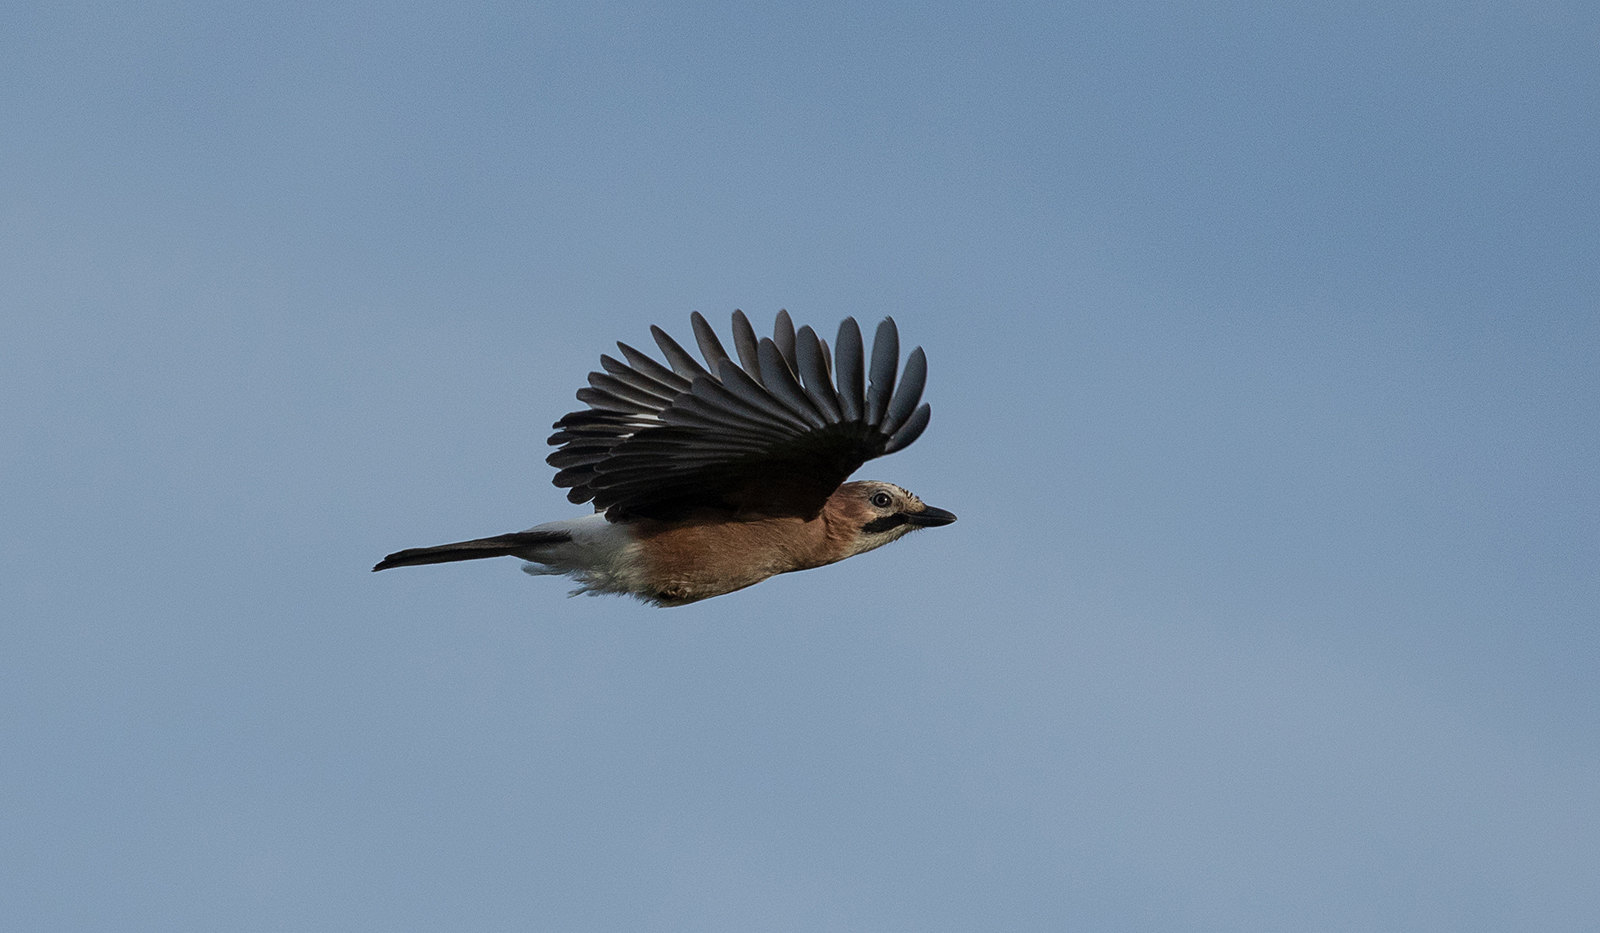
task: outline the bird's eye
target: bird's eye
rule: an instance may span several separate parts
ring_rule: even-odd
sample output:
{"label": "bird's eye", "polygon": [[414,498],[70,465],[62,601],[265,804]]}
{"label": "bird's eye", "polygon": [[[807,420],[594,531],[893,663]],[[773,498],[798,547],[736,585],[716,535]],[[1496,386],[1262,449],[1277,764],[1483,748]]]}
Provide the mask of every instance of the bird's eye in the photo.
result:
{"label": "bird's eye", "polygon": [[871,504],[879,509],[891,507],[893,501],[892,498],[888,493],[880,491],[872,495],[870,499]]}

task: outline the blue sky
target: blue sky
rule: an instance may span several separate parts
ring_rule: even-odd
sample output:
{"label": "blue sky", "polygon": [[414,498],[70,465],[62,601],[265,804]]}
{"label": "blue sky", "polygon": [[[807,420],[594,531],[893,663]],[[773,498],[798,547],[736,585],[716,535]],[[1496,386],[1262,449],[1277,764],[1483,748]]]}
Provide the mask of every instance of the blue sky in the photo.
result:
{"label": "blue sky", "polygon": [[[142,4],[65,3],[0,13],[0,795],[0,920],[30,930],[1592,930],[1600,915],[1600,313],[1600,15],[1583,3],[1149,4]],[[929,359],[933,426],[915,446],[860,473],[903,484],[962,520],[860,558],[679,610],[579,598],[505,560],[369,574],[382,554],[578,514],[549,483],[544,437],[602,351],[739,307],[764,324],[779,307],[822,330],[891,313]]]}

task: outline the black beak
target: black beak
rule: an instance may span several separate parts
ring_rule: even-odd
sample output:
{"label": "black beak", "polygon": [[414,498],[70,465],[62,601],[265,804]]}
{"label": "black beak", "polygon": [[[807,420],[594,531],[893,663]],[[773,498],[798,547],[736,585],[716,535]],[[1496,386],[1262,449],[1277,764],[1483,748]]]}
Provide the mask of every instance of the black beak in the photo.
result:
{"label": "black beak", "polygon": [[902,513],[909,524],[921,527],[932,527],[946,525],[956,521],[957,516],[948,511],[930,506],[919,512],[908,512]]}

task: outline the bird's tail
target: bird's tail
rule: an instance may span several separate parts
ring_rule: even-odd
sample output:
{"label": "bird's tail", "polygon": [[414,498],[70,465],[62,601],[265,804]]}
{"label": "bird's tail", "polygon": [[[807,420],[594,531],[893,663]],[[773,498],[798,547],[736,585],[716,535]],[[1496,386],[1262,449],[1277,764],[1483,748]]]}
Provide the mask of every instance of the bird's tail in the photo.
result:
{"label": "bird's tail", "polygon": [[377,571],[398,567],[506,556],[523,556],[531,548],[566,543],[572,541],[570,533],[562,531],[532,530],[436,546],[408,549],[390,554],[371,569]]}

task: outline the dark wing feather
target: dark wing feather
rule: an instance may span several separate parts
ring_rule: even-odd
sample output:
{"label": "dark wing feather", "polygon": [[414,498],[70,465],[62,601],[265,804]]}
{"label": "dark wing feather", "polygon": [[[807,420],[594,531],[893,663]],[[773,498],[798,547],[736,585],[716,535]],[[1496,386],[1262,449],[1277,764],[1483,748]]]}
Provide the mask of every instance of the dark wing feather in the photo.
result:
{"label": "dark wing feather", "polygon": [[831,423],[843,420],[827,364],[828,355],[826,347],[808,325],[801,328],[797,336],[797,358],[807,397]]}
{"label": "dark wing feather", "polygon": [[729,357],[714,331],[699,312],[693,312],[690,317],[697,343],[703,357],[710,366],[715,367],[724,359]]}
{"label": "dark wing feather", "polygon": [[881,421],[896,380],[898,360],[898,334],[891,317],[880,323],[874,339],[869,386],[867,392],[867,406],[866,423],[877,426]]}
{"label": "dark wing feather", "polygon": [[713,404],[720,403],[727,408],[757,413],[777,425],[788,425],[803,432],[810,427],[798,415],[740,369],[728,363],[721,367],[722,382],[697,380],[691,391],[696,397]]}
{"label": "dark wing feather", "polygon": [[908,446],[916,440],[927,427],[931,416],[931,406],[924,403],[913,414],[906,424],[897,431],[890,439],[884,451],[885,455],[894,453]]}
{"label": "dark wing feather", "polygon": [[786,310],[780,310],[776,316],[773,340],[775,344],[791,371],[796,370],[797,366],[795,347],[796,341],[796,332],[791,319]]}
{"label": "dark wing feather", "polygon": [[676,394],[687,390],[691,381],[679,375],[657,362],[652,358],[628,345],[618,342],[619,349],[628,360],[628,364],[640,373],[669,388]]}
{"label": "dark wing feather", "polygon": [[611,518],[644,517],[669,519],[704,510],[814,518],[830,494],[867,460],[905,448],[928,426],[930,407],[920,403],[926,376],[926,358],[919,347],[911,353],[899,378],[898,330],[891,318],[878,325],[870,360],[870,387],[860,331],[853,318],[842,322],[832,352],[809,326],[796,331],[786,311],[778,314],[772,339],[758,339],[745,316],[736,310],[732,319],[736,362],[701,315],[690,318],[704,367],[659,327],[651,330],[668,366],[625,344],[617,344],[627,362],[602,355],[603,373],[593,373],[577,397],[591,407],[570,413],[557,422],[549,443],[559,447],[547,460],[558,469],[554,481],[575,503],[588,501]]}
{"label": "dark wing feather", "polygon": [[652,335],[658,346],[667,358],[673,372],[686,379],[692,380],[696,376],[709,374],[677,342],[657,326],[651,326]]}
{"label": "dark wing feather", "polygon": [[835,370],[838,394],[843,421],[863,420],[866,412],[864,392],[864,356],[862,339],[859,327],[853,317],[847,317],[840,325],[835,344]]}
{"label": "dark wing feather", "polygon": [[827,423],[808,399],[777,345],[773,341],[763,340],[758,348],[765,388],[789,409],[815,428],[825,427]]}
{"label": "dark wing feather", "polygon": [[899,430],[911,416],[920,401],[926,378],[926,360],[923,352],[919,346],[909,355],[880,427],[883,432],[891,435]]}
{"label": "dark wing feather", "polygon": [[665,401],[669,401],[682,391],[631,368],[608,355],[602,353],[601,360],[602,366],[608,375],[640,391],[646,392]]}
{"label": "dark wing feather", "polygon": [[758,341],[753,328],[742,311],[734,310],[732,317],[732,326],[736,348],[741,366],[747,373],[759,381]]}

